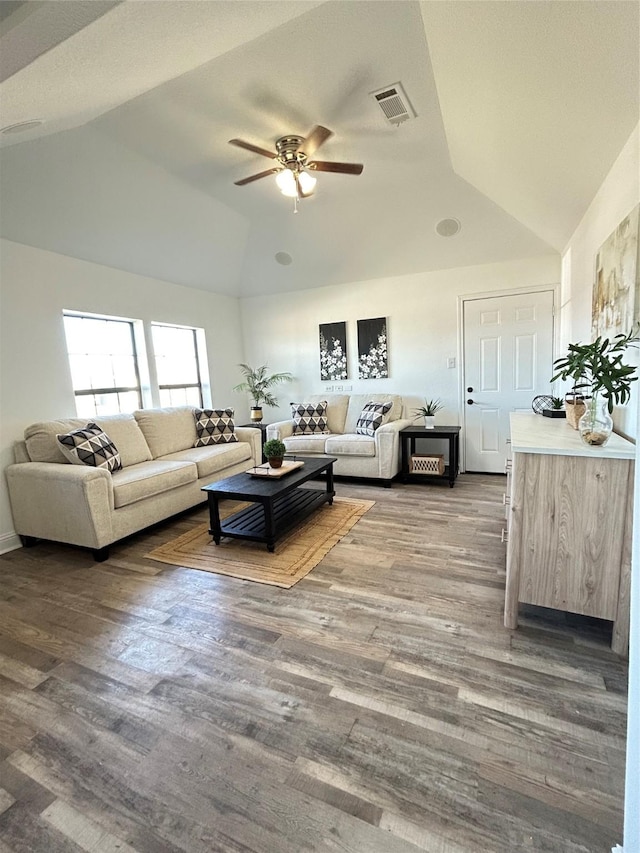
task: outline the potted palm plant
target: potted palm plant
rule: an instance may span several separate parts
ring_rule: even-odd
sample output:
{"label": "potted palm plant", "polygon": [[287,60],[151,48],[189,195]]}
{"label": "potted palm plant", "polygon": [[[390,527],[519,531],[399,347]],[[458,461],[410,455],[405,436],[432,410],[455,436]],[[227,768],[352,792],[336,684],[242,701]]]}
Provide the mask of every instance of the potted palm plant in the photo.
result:
{"label": "potted palm plant", "polygon": [[277,383],[293,381],[293,377],[290,373],[284,372],[269,374],[267,365],[263,365],[255,369],[246,364],[240,364],[239,366],[245,378],[244,381],[235,386],[233,390],[248,392],[253,400],[250,417],[252,422],[260,423],[263,417],[262,406],[265,405],[274,407],[278,405],[277,399],[273,394],[271,390]]}
{"label": "potted palm plant", "polygon": [[413,410],[416,416],[424,416],[425,428],[430,429],[435,428],[435,414],[444,407],[442,403],[438,398],[431,400],[425,400],[425,405]]}
{"label": "potted palm plant", "polygon": [[550,381],[573,379],[573,393],[583,395],[586,409],[577,424],[581,437],[586,444],[593,446],[603,446],[608,440],[614,427],[611,415],[615,404],[625,404],[630,398],[631,383],[637,380],[637,366],[622,363],[625,349],[638,341],[638,330],[633,329],[625,335],[620,333],[611,339],[600,337],[588,344],[569,344],[567,356],[553,361],[557,372]]}

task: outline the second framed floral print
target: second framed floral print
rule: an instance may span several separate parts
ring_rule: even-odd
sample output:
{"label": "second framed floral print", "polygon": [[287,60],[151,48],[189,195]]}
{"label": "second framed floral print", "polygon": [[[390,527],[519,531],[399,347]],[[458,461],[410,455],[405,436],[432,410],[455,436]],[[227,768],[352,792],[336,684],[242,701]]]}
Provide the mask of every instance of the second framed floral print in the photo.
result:
{"label": "second framed floral print", "polygon": [[358,332],[358,379],[373,379],[388,378],[387,327],[387,318],[375,318],[371,319],[358,320],[357,324]]}

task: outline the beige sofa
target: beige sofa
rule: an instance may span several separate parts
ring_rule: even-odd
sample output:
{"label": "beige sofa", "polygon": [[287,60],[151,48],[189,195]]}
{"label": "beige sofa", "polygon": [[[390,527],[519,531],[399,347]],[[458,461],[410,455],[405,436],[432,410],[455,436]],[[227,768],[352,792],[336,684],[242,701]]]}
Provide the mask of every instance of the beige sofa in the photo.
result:
{"label": "beige sofa", "polygon": [[37,423],[26,428],[24,442],[17,443],[15,451],[16,464],[8,466],[6,473],[15,529],[26,546],[38,539],[52,540],[92,548],[97,560],[107,559],[107,545],[204,501],[203,485],[245,471],[261,462],[261,431],[253,428],[236,428],[237,442],[195,448],[196,432],[193,406],[172,408],[139,410],[135,413],[93,418],[114,443],[121,457],[122,469],[111,473],[105,469],[69,463],[60,450],[56,435],[85,427],[88,420],[78,418]]}
{"label": "beige sofa", "polygon": [[[288,452],[303,455],[330,455],[336,458],[333,468],[335,475],[378,479],[388,488],[400,468],[399,431],[413,423],[411,419],[402,418],[403,410],[403,397],[393,394],[374,393],[370,394],[314,394],[294,402],[303,403],[316,403],[327,400],[327,427],[330,434],[312,435],[293,435],[293,419],[270,424],[267,428],[267,439],[278,438],[284,442]],[[383,403],[391,401],[392,407],[381,426],[376,430],[373,437],[355,434],[356,424],[365,404],[370,401]]]}

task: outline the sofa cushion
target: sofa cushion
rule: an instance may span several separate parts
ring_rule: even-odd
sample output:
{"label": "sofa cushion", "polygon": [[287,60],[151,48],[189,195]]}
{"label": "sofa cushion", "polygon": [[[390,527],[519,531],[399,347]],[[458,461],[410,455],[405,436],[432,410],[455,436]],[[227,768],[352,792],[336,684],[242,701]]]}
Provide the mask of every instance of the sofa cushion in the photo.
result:
{"label": "sofa cushion", "polygon": [[372,457],[376,455],[375,439],[369,436],[354,434],[345,434],[327,437],[325,444],[325,450],[328,455],[343,456],[343,455]]}
{"label": "sofa cushion", "polygon": [[175,452],[193,447],[196,440],[196,432],[194,414],[194,407],[190,406],[141,410],[134,411],[134,416],[142,431],[154,459]]}
{"label": "sofa cushion", "polygon": [[[86,426],[87,418],[69,418],[31,424],[24,431],[25,442],[30,461],[38,462],[51,462],[66,463],[70,461],[62,454],[61,447],[56,438],[57,434],[63,434]],[[116,415],[95,417],[91,420],[107,433],[118,449],[123,467],[152,459],[151,452],[139,427],[132,414],[120,414]]]}
{"label": "sofa cushion", "polygon": [[200,447],[218,444],[233,443],[239,441],[235,434],[234,413],[234,408],[216,409],[202,409],[196,408],[194,412],[197,438],[193,447]]}
{"label": "sofa cushion", "polygon": [[293,435],[311,435],[328,434],[326,414],[327,406],[327,401],[324,400],[316,403],[292,403],[291,408],[293,423]]}
{"label": "sofa cushion", "polygon": [[403,398],[399,395],[381,392],[382,393],[356,394],[352,394],[350,398],[344,426],[343,433],[355,433],[358,419],[366,403],[371,402],[382,402],[380,403],[392,402],[392,407],[385,419],[385,423],[394,421],[402,417]]}
{"label": "sofa cushion", "polygon": [[303,453],[307,452],[316,453],[324,453],[325,449],[326,435],[297,435],[283,439],[287,452],[296,453]]}
{"label": "sofa cushion", "polygon": [[251,460],[251,446],[249,442],[243,441],[237,441],[234,443],[213,445],[205,447],[194,448],[182,451],[162,457],[160,461],[184,461],[193,462],[196,466],[199,479],[207,477],[245,460]]}
{"label": "sofa cushion", "polygon": [[90,422],[83,428],[56,436],[63,453],[72,464],[82,465],[105,469],[111,472],[122,469],[121,459],[116,446],[105,432],[96,423]]}
{"label": "sofa cushion", "polygon": [[392,402],[380,403],[369,401],[364,407],[357,421],[355,434],[373,437],[375,432],[384,421],[385,417],[392,408]]}
{"label": "sofa cushion", "polygon": [[70,418],[44,422],[39,422],[29,425],[24,432],[25,443],[30,460],[34,462],[46,462],[69,463],[70,461],[63,453],[56,436],[77,429],[82,429],[87,424],[87,419]]}
{"label": "sofa cushion", "polygon": [[197,469],[194,463],[186,461],[164,461],[152,460],[122,469],[113,475],[114,504],[116,509],[197,481]]}
{"label": "sofa cushion", "polygon": [[132,414],[123,414],[97,417],[93,419],[110,437],[117,447],[120,454],[123,468],[142,462],[152,460],[151,451],[139,426]]}

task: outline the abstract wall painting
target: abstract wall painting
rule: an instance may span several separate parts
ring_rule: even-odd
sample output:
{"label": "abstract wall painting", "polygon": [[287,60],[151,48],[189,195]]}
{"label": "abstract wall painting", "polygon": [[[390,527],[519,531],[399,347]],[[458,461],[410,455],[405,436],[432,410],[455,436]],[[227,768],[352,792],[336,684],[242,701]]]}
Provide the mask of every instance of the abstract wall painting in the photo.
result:
{"label": "abstract wall painting", "polygon": [[387,325],[387,318],[376,318],[372,319],[357,320],[358,338],[358,375],[360,379],[373,379],[388,378]]}
{"label": "abstract wall painting", "polygon": [[602,245],[596,257],[596,265],[592,304],[592,332],[594,340],[598,335],[610,338],[618,334],[626,334],[640,318],[640,273],[638,257],[640,238],[639,232],[640,212],[639,204],[622,221]]}
{"label": "abstract wall painting", "polygon": [[343,380],[348,378],[346,338],[346,322],[319,324],[320,366],[320,376],[323,381]]}

